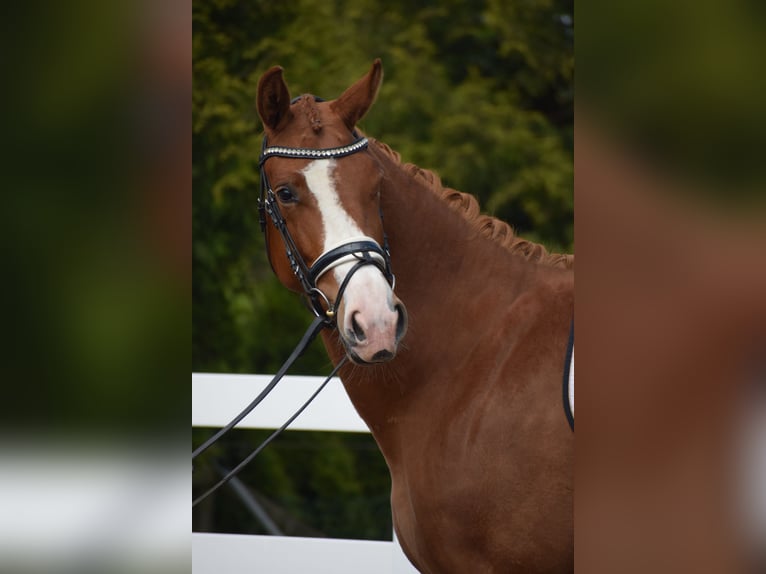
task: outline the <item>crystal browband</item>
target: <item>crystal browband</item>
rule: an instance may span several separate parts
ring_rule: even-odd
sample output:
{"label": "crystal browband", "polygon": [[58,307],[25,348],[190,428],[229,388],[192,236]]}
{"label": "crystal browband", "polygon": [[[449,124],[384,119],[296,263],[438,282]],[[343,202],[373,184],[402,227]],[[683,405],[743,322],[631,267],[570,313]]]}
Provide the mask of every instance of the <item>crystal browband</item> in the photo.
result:
{"label": "crystal browband", "polygon": [[275,146],[266,147],[262,152],[260,159],[261,165],[269,157],[275,156],[305,159],[324,158],[337,158],[352,154],[364,148],[368,145],[368,141],[366,137],[361,137],[349,145],[331,148],[324,148],[318,149]]}

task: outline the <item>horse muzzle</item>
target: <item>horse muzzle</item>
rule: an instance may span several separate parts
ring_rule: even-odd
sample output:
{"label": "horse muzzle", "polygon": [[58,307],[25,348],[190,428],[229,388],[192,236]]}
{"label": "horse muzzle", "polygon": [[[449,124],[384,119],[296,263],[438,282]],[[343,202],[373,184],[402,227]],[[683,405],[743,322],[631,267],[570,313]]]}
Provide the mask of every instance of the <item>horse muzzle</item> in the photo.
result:
{"label": "horse muzzle", "polygon": [[401,341],[407,331],[407,313],[403,303],[389,290],[386,298],[356,297],[348,296],[341,306],[338,322],[340,336],[350,359],[359,364],[383,363],[389,361],[395,357]]}

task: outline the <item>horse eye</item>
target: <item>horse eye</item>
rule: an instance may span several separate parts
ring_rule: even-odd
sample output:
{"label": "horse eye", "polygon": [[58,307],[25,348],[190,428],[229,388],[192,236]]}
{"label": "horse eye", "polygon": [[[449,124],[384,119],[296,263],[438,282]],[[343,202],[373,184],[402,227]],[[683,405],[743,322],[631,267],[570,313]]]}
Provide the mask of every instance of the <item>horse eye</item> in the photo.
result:
{"label": "horse eye", "polygon": [[297,196],[293,192],[293,191],[286,187],[281,187],[276,191],[276,195],[280,202],[285,204],[297,202]]}

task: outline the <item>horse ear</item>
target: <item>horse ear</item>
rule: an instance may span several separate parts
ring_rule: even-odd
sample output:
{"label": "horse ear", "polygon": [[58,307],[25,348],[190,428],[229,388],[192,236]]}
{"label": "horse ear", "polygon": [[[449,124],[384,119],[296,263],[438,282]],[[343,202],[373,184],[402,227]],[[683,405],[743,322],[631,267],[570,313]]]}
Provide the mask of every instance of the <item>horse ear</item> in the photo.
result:
{"label": "horse ear", "polygon": [[291,117],[290,106],[290,94],[282,75],[283,69],[279,66],[274,66],[264,73],[258,82],[257,95],[257,111],[266,129],[275,131]]}
{"label": "horse ear", "polygon": [[353,130],[356,124],[366,113],[372,105],[377,95],[382,79],[383,74],[381,61],[378,57],[374,62],[369,72],[363,77],[351,86],[338,98],[331,105],[332,109],[341,116],[348,128]]}

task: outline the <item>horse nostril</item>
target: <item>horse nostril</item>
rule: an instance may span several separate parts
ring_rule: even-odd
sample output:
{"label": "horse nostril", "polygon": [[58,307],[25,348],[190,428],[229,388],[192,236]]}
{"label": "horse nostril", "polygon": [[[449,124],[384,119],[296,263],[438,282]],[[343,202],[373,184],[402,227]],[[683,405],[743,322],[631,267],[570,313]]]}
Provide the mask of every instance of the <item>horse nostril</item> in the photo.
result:
{"label": "horse nostril", "polygon": [[351,321],[353,332],[358,342],[362,342],[367,338],[363,329],[359,324],[356,318],[359,312],[354,312],[351,317]]}
{"label": "horse nostril", "polygon": [[396,309],[398,316],[396,328],[396,340],[399,341],[403,337],[406,332],[407,326],[406,312],[402,304],[397,304]]}

